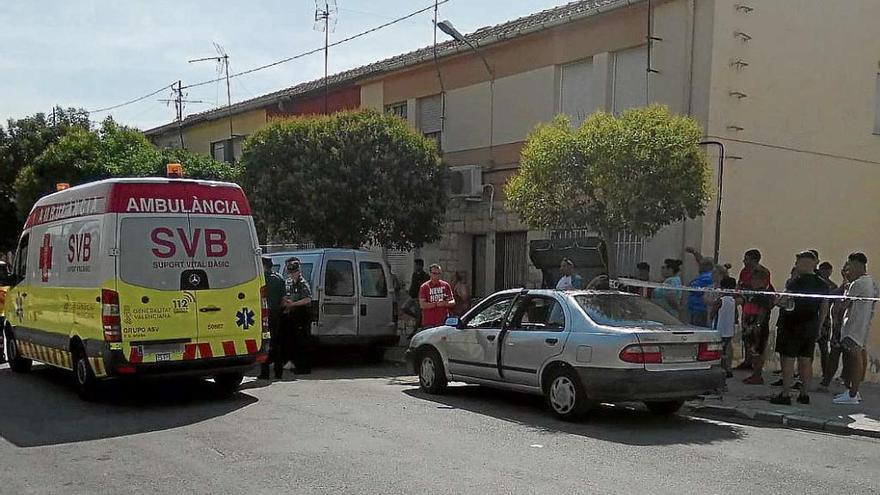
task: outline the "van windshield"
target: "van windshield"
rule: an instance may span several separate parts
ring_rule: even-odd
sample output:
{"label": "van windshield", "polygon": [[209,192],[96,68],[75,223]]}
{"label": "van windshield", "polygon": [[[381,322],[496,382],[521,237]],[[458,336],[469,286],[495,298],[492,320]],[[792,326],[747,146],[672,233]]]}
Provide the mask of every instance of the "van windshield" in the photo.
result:
{"label": "van windshield", "polygon": [[208,277],[208,287],[212,289],[229,288],[252,280],[258,276],[256,256],[249,223],[244,219],[196,217],[189,219],[183,216],[167,217],[151,217],[123,217],[120,226],[119,243],[120,249],[119,270],[121,280],[132,285],[161,290],[181,290],[181,273],[185,270],[203,270]]}

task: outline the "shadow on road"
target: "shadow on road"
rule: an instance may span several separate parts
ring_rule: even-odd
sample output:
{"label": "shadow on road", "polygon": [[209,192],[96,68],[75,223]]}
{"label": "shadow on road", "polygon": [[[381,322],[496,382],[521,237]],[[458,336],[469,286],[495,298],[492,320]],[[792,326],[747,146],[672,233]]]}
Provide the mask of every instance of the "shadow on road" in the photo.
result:
{"label": "shadow on road", "polygon": [[557,419],[545,408],[542,397],[475,386],[459,386],[451,385],[445,395],[430,395],[417,388],[403,391],[409,396],[438,403],[438,408],[465,410],[534,428],[545,433],[564,433],[637,446],[707,444],[740,439],[743,435],[742,429],[732,425],[722,424],[681,416],[659,417],[651,414],[642,405],[603,405],[580,422],[565,422]]}
{"label": "shadow on road", "polygon": [[0,418],[0,436],[15,445],[22,447],[42,446],[124,436],[185,426],[230,413],[257,402],[255,397],[241,393],[225,398],[221,397],[213,383],[202,380],[125,381],[104,384],[102,400],[90,403],[80,400],[73,387],[70,373],[43,366],[36,366],[30,374],[16,374],[7,369],[0,370],[0,395],[4,404]]}

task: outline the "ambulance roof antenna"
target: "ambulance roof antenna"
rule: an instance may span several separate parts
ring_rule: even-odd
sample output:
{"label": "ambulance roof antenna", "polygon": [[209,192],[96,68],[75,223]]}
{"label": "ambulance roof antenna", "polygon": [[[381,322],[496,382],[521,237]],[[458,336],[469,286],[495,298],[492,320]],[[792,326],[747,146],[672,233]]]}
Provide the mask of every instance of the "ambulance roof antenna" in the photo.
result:
{"label": "ambulance roof antenna", "polygon": [[314,29],[317,31],[323,31],[325,35],[324,58],[324,98],[323,113],[328,115],[328,65],[329,33],[335,29],[336,21],[336,15],[338,11],[336,0],[315,0],[316,5]]}

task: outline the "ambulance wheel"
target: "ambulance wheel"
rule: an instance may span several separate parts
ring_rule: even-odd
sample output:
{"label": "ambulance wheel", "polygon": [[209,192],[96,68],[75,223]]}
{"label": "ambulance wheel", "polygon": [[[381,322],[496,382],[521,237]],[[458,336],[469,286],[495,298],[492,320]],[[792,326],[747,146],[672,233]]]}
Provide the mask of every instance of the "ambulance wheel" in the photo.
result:
{"label": "ambulance wheel", "polygon": [[17,373],[24,373],[30,371],[32,364],[32,360],[25,358],[20,355],[16,340],[14,338],[11,330],[8,327],[5,331],[5,338],[6,356],[11,370]]}
{"label": "ambulance wheel", "polygon": [[99,383],[92,370],[84,350],[80,347],[75,347],[73,350],[74,361],[73,366],[75,387],[81,399],[87,401],[92,401],[98,398],[98,389]]}
{"label": "ambulance wheel", "polygon": [[242,373],[229,373],[215,376],[214,380],[222,395],[227,396],[234,394],[239,389],[244,377]]}

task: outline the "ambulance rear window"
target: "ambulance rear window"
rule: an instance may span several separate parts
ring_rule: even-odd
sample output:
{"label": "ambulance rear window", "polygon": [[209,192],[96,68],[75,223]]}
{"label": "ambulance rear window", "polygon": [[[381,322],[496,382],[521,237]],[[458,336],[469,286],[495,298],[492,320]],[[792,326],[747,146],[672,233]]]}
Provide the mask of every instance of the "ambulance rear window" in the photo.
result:
{"label": "ambulance rear window", "polygon": [[186,270],[202,270],[207,274],[209,289],[229,288],[251,281],[258,276],[257,262],[250,224],[244,219],[216,218],[193,216],[189,219],[185,217],[129,217],[121,220],[119,240],[120,250],[119,271],[122,281],[133,285],[160,290],[181,290],[181,273]]}

